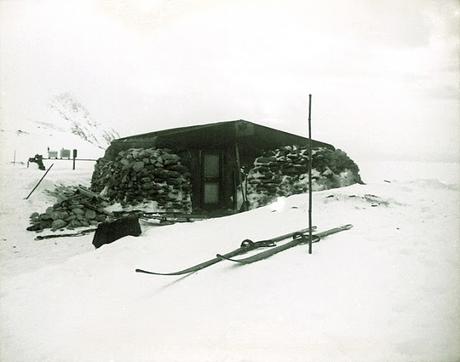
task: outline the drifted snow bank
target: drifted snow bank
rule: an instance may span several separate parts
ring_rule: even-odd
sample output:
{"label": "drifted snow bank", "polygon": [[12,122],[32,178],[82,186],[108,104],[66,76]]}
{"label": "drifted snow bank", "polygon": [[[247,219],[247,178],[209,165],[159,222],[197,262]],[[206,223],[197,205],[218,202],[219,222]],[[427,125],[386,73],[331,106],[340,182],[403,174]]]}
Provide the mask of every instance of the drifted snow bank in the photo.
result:
{"label": "drifted snow bank", "polygon": [[[319,231],[352,222],[353,229],[329,237],[314,245],[313,255],[308,255],[306,246],[299,246],[252,265],[238,266],[223,262],[185,278],[157,277],[133,273],[135,268],[170,271],[197,263],[221,253],[235,249],[246,238],[258,240],[306,227],[308,200],[307,194],[291,196],[278,203],[237,215],[198,222],[161,227],[142,226],[144,233],[139,238],[127,237],[96,250],[91,245],[92,236],[36,241],[25,231],[21,219],[49,199],[42,191],[55,181],[68,182],[75,177],[72,171],[49,173],[50,177],[28,201],[22,199],[43,173],[28,169],[13,170],[12,166],[0,172],[2,205],[0,255],[0,360],[9,362],[24,361],[253,361],[457,361],[460,354],[460,306],[458,302],[460,278],[458,187],[435,181],[379,182],[313,193],[314,210],[313,219]],[[77,173],[79,184],[84,175]]]}

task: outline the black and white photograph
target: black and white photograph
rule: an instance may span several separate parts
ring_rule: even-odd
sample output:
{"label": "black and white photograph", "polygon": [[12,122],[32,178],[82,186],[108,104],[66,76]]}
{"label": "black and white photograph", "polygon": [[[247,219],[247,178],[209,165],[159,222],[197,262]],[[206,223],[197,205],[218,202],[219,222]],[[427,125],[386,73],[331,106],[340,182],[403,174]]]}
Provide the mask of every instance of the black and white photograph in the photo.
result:
{"label": "black and white photograph", "polygon": [[0,362],[460,362],[460,0],[0,0]]}

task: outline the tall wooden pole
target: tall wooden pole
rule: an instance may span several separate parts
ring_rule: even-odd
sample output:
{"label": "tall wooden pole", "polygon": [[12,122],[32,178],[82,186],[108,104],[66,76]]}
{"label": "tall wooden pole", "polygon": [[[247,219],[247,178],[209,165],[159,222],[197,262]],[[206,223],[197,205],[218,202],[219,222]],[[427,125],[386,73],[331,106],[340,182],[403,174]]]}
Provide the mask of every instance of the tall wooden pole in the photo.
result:
{"label": "tall wooden pole", "polygon": [[308,177],[309,185],[309,208],[308,213],[309,223],[308,228],[309,226],[309,254],[312,254],[312,147],[311,124],[311,112],[312,96],[313,95],[309,94],[309,103],[308,124],[309,140],[308,144],[309,152],[309,179]]}

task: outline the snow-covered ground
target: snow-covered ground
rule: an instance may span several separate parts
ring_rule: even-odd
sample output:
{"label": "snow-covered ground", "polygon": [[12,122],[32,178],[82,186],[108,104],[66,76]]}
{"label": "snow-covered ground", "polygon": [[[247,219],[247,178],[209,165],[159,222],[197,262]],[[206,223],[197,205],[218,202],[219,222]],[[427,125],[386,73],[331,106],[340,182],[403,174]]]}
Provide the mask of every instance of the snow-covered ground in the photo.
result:
{"label": "snow-covered ground", "polygon": [[[55,167],[28,201],[23,199],[44,172],[18,165],[1,165],[0,272],[0,361],[384,361],[458,361],[460,357],[460,230],[459,211],[458,165],[439,166],[431,178],[418,174],[408,177],[407,167],[395,166],[390,173],[378,167],[363,169],[363,177],[368,184],[314,193],[314,224],[321,230],[349,223],[355,225],[352,229],[329,237],[314,245],[313,255],[308,255],[306,246],[299,246],[260,262],[244,266],[223,262],[186,277],[162,277],[134,273],[135,267],[159,271],[174,271],[237,248],[244,238],[261,239],[304,228],[307,222],[307,195],[297,195],[260,209],[224,218],[160,227],[143,224],[143,236],[127,237],[96,250],[91,245],[92,235],[34,241],[34,233],[25,231],[32,211],[42,211],[54,201],[42,192],[56,182],[88,184],[93,164],[88,163],[74,172],[62,164]],[[436,167],[432,164],[424,166],[430,173]],[[398,169],[406,173],[398,179]]]}

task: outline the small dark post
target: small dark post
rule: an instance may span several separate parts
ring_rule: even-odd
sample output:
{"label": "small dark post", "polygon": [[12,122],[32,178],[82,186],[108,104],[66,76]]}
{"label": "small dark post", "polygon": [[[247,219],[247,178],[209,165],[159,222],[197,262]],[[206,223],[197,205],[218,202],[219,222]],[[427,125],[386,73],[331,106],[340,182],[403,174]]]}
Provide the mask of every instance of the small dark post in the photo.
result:
{"label": "small dark post", "polygon": [[73,170],[75,170],[75,163],[77,156],[77,149],[73,149]]}
{"label": "small dark post", "polygon": [[309,254],[312,254],[312,148],[311,125],[311,110],[312,96],[313,95],[309,94],[309,107],[308,120],[309,142],[309,177],[308,182],[309,180],[309,208],[308,212],[309,220]]}

